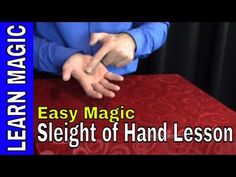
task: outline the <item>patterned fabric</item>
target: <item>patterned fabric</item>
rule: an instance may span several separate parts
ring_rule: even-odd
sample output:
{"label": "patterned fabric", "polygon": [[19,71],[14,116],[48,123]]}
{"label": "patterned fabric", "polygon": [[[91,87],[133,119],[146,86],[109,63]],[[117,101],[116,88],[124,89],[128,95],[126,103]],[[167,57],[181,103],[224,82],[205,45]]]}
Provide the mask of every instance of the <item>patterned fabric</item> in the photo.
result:
{"label": "patterned fabric", "polygon": [[[141,75],[127,76],[124,82],[119,83],[121,89],[113,99],[107,98],[100,100],[92,99],[86,96],[79,84],[74,80],[68,82],[64,82],[59,79],[41,79],[35,80],[35,141],[38,154],[145,154],[143,155],[155,154],[236,154],[236,148],[235,137],[233,137],[233,142],[224,143],[211,141],[210,143],[204,142],[198,143],[197,141],[177,143],[173,141],[173,123],[177,122],[179,126],[178,129],[178,134],[181,134],[186,126],[195,127],[199,126],[204,127],[208,126],[212,128],[219,126],[223,127],[230,126],[234,129],[236,128],[236,113],[225,106],[212,97],[208,95],[195,86],[178,75],[172,74],[163,74],[159,75]],[[85,125],[90,125],[94,121],[97,128],[97,142],[93,143],[81,142],[78,148],[70,148],[67,142],[58,143],[54,142],[40,143],[37,139],[38,134],[37,130],[37,126],[39,122],[37,118],[37,106],[46,106],[49,108],[59,108],[78,109],[79,111],[76,121],[69,127],[83,121]],[[112,127],[112,124],[107,120],[84,120],[83,111],[84,106],[97,106],[98,108],[113,109],[122,105],[126,108],[131,108],[135,110],[135,118],[132,120],[119,120],[119,127],[117,142],[106,143],[101,139],[102,129],[106,126]],[[168,125],[168,139],[166,143],[160,142],[139,143],[135,142],[124,143],[124,133],[123,128],[124,122],[135,122],[137,127],[142,126],[146,127],[161,126],[165,120]],[[57,120],[53,121],[53,126],[64,126],[64,120]],[[41,119],[40,122],[46,122]]]}

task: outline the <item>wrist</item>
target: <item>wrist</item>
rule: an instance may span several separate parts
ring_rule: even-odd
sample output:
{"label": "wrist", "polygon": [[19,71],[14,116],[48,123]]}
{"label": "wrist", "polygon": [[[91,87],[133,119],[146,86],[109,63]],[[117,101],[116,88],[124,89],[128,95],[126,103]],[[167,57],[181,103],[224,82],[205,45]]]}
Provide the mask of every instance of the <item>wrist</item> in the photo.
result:
{"label": "wrist", "polygon": [[76,53],[75,53],[68,58],[68,59],[76,57],[80,57],[84,55],[83,54],[79,52],[78,52]]}
{"label": "wrist", "polygon": [[134,49],[134,52],[136,52],[137,45],[135,40],[133,36],[130,34],[126,32],[121,32],[123,33],[119,33],[129,39],[129,41],[131,41],[132,48]]}

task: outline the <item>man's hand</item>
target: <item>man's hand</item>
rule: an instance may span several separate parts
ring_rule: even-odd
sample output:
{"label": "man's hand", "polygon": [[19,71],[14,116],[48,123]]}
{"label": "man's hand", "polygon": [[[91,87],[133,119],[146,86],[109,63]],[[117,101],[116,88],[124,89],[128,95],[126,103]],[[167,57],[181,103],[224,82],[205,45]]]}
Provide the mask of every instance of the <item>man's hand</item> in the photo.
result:
{"label": "man's hand", "polygon": [[114,97],[115,95],[116,94],[112,91],[117,91],[121,88],[119,86],[112,83],[109,81],[123,81],[123,77],[112,73],[107,71],[107,69],[101,63],[97,64],[97,69],[95,73],[91,74],[87,74],[85,71],[86,68],[91,61],[92,60],[92,56],[87,55],[83,55],[78,53],[72,56],[67,60],[63,66],[63,79],[64,81],[68,81],[71,77],[72,76],[77,80],[78,80],[83,88],[87,95],[91,97],[100,99],[104,96],[110,97]]}
{"label": "man's hand", "polygon": [[126,65],[132,61],[133,60],[136,46],[135,42],[132,37],[128,34],[124,33],[117,34],[99,33],[93,33],[92,37],[91,35],[90,45],[94,45],[98,42],[102,43],[102,47],[100,49],[94,56],[86,71],[89,73],[94,72],[94,71],[98,66],[101,61],[105,65],[112,65],[118,67],[122,67]]}

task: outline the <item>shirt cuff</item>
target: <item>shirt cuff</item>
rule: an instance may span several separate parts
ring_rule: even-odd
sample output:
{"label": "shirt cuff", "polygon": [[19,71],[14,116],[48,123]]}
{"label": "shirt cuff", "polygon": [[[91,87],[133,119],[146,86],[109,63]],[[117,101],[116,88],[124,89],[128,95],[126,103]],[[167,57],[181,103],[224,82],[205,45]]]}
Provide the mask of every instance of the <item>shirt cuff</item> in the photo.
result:
{"label": "shirt cuff", "polygon": [[[50,50],[50,54],[40,53],[40,58],[37,68],[38,66],[39,71],[44,71],[56,74],[61,74],[63,64],[64,64],[66,60],[74,54],[77,53],[79,53],[79,51],[75,49],[63,47],[64,46],[57,46]],[[50,55],[51,59],[43,59],[47,57],[41,55]]]}
{"label": "shirt cuff", "polygon": [[60,48],[57,48],[57,52],[55,52],[55,54],[54,58],[58,60],[54,63],[56,64],[58,68],[62,68],[62,67],[66,60],[74,54],[77,53],[79,53],[79,51],[75,49],[62,47],[58,47]]}
{"label": "shirt cuff", "polygon": [[136,45],[135,57],[140,57],[142,54],[143,56],[142,51],[142,45],[144,44],[142,44],[144,40],[144,37],[140,31],[140,29],[136,29],[138,28],[127,31],[125,32],[127,33],[133,38],[136,44]]}

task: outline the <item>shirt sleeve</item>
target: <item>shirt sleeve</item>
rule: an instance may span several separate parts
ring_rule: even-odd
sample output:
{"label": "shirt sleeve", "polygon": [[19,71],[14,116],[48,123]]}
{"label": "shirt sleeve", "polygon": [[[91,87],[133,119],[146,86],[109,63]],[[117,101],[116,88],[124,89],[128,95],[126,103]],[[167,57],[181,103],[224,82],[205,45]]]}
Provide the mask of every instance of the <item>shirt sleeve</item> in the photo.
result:
{"label": "shirt sleeve", "polygon": [[133,26],[135,27],[131,30],[125,31],[132,36],[136,44],[136,48],[135,57],[144,57],[150,54],[161,47],[165,42],[167,37],[168,27],[169,29],[169,23],[167,22],[147,22],[143,23],[139,22],[134,22]]}
{"label": "shirt sleeve", "polygon": [[45,39],[38,36],[34,36],[34,68],[40,71],[48,72],[56,74],[61,74],[62,67],[64,63],[69,57],[78,52],[80,52],[78,50],[61,46],[53,42],[51,42]]}

